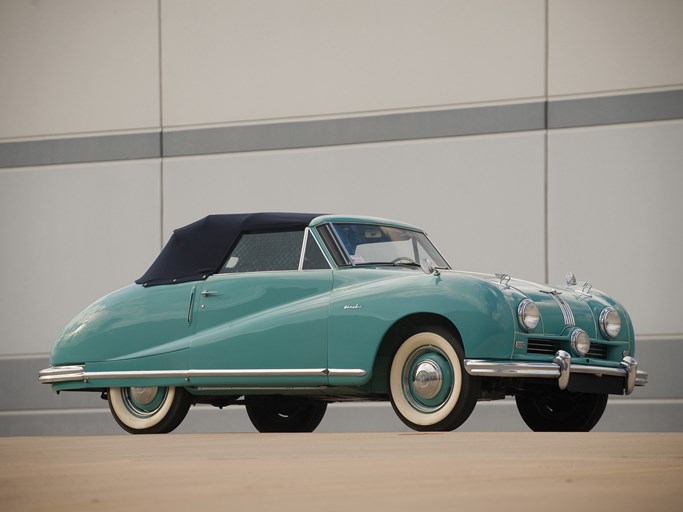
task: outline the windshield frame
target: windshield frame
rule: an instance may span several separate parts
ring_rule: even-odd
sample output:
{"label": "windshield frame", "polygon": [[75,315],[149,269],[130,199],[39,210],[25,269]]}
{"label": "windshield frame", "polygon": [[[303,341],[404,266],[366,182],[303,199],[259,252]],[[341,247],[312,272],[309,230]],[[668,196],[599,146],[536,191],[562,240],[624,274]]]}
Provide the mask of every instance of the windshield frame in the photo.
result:
{"label": "windshield frame", "polygon": [[[418,229],[397,225],[378,223],[370,223],[354,221],[333,221],[317,227],[326,227],[333,236],[336,250],[342,253],[344,262],[336,262],[338,267],[373,267],[377,266],[410,267],[420,268],[420,261],[414,261],[415,251],[424,252],[436,269],[450,270],[451,266],[432,242],[424,231]],[[406,261],[402,262],[394,260],[379,260],[365,261],[349,253],[348,242],[338,227],[350,225],[362,227],[366,229],[379,228],[383,234],[402,232],[409,235],[409,239],[399,240],[388,239],[383,242],[404,242],[410,240],[414,253],[410,256],[406,256],[406,260],[411,259],[410,263]]]}

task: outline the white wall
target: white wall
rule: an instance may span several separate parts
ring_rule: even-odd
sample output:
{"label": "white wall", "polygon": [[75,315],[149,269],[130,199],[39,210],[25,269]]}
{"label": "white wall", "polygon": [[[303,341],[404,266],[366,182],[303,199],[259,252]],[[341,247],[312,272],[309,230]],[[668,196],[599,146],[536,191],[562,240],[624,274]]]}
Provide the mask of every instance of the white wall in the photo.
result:
{"label": "white wall", "polygon": [[112,1],[69,0],[49,1],[1,0],[0,8],[0,138],[44,137],[67,134],[119,130],[136,130],[159,126],[159,49],[157,0],[120,0]]}
{"label": "white wall", "polygon": [[550,0],[548,15],[549,40],[548,49],[548,86],[550,95],[568,95],[604,92],[615,92],[633,89],[673,86],[680,87],[683,82],[683,59],[680,52],[683,47],[683,3],[679,0]]}
{"label": "white wall", "polygon": [[[164,236],[168,238],[174,228],[213,212],[226,211],[302,211],[364,214],[398,219],[424,227],[453,267],[470,270],[511,273],[542,281],[544,276],[543,136],[540,132],[508,135],[436,139],[410,142],[357,145],[329,148],[262,152],[208,157],[167,159],[164,165]],[[516,195],[526,199],[512,203],[511,197]],[[188,197],[201,198],[196,201],[187,201]]]}
{"label": "white wall", "polygon": [[574,271],[578,279],[590,281],[596,288],[605,290],[619,298],[631,313],[637,335],[666,335],[683,333],[682,301],[677,276],[683,257],[683,203],[680,198],[683,187],[683,122],[674,122],[637,124],[585,129],[559,130],[551,133],[549,140],[549,263],[551,275],[560,277],[568,270]]}
{"label": "white wall", "polygon": [[543,96],[544,92],[544,9],[542,0],[429,1],[421,2],[392,0],[325,2],[314,0],[276,1],[204,1],[200,3],[171,0],[162,3],[163,76],[164,122],[167,126],[189,125],[310,116],[332,115],[393,109],[424,108],[470,102],[484,102]]}
{"label": "white wall", "polygon": [[[6,289],[0,300],[0,363],[16,365],[27,353],[45,359],[62,327],[83,307],[104,293],[133,281],[148,267],[173,229],[209,213],[268,210],[349,212],[391,217],[424,226],[456,268],[508,273],[536,280],[561,281],[568,270],[619,298],[631,312],[653,380],[649,397],[678,397],[671,358],[647,355],[674,354],[683,343],[678,282],[682,249],[683,121],[675,120],[553,130],[524,128],[513,133],[434,139],[420,138],[418,122],[416,140],[165,158],[162,144],[144,160],[74,164],[0,168],[0,278]],[[108,144],[107,135],[126,133],[156,134],[216,127],[326,120],[331,134],[338,119],[364,119],[364,130],[371,130],[373,115],[511,105],[683,89],[683,1],[669,0],[372,1],[137,0],[36,2],[0,1],[0,163],[28,158],[22,152],[55,148],[54,162],[66,162],[93,135],[102,135],[98,148]],[[58,145],[61,138],[80,142],[69,149]],[[15,391],[34,385],[33,373]],[[15,145],[30,139],[36,146]]]}
{"label": "white wall", "polygon": [[2,354],[28,354],[49,352],[55,339],[69,320],[80,310],[104,294],[126,285],[139,277],[160,250],[160,213],[159,162],[152,160],[134,162],[20,169],[0,171],[0,279],[6,292],[0,295],[0,350]]}

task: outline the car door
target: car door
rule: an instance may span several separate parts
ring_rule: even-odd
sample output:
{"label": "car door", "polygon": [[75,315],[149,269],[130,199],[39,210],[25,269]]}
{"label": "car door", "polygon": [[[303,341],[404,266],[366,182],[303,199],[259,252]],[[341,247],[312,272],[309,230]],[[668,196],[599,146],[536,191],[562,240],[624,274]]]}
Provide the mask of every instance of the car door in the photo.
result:
{"label": "car door", "polygon": [[[324,258],[307,265],[301,255],[306,236],[304,231],[242,234],[221,272],[211,276],[204,282],[199,298],[198,327],[190,352],[190,367],[197,370],[223,370],[223,384],[233,386],[299,386],[327,384],[327,329],[332,272]],[[310,236],[309,243],[316,243]]]}

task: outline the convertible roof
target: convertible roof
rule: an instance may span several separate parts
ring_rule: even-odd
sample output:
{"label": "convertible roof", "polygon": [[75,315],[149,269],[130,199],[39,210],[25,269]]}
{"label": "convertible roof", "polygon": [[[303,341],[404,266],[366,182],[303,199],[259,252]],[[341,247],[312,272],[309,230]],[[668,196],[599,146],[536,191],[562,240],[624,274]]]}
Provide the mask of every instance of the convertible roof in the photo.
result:
{"label": "convertible roof", "polygon": [[321,214],[299,213],[250,213],[248,214],[233,214],[211,215],[186,226],[176,229],[159,255],[144,275],[135,281],[138,285],[151,286],[201,280],[218,271],[228,254],[243,232],[302,229]]}

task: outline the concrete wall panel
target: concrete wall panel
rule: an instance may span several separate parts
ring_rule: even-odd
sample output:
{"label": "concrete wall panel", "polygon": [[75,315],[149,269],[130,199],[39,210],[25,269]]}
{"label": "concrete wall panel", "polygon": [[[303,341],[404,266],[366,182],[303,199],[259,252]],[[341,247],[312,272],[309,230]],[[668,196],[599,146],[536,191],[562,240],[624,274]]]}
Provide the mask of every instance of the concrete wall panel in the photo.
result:
{"label": "concrete wall panel", "polygon": [[249,120],[325,115],[535,97],[544,95],[544,1],[524,0],[511,3],[503,0],[418,2],[386,0],[367,2],[360,0],[331,3],[310,0],[280,1],[212,0],[198,4],[177,0],[167,0],[162,3],[164,122],[166,126],[237,122]]}
{"label": "concrete wall panel", "polygon": [[69,0],[34,2],[19,0],[3,0],[0,4],[0,123],[0,138],[28,137],[114,130],[134,130],[159,126],[159,81],[158,0],[120,0],[113,2],[95,2],[88,0]]}
{"label": "concrete wall panel", "polygon": [[504,272],[542,281],[544,275],[543,224],[543,136],[540,132],[511,135],[429,140],[416,142],[361,145],[303,150],[276,151],[207,157],[166,159],[164,166],[164,238],[168,239],[173,229],[212,213],[263,211],[303,211],[364,214],[398,219],[424,227],[454,268],[488,272]]}
{"label": "concrete wall panel", "polygon": [[55,339],[71,318],[87,305],[106,293],[131,283],[142,274],[159,252],[160,198],[159,161],[145,161],[110,164],[36,168],[0,172],[0,241],[0,280],[5,291],[0,297],[1,322],[0,327],[0,341],[3,354],[49,353]]}
{"label": "concrete wall panel", "polygon": [[672,334],[683,333],[679,279],[683,250],[681,231],[683,208],[680,195],[683,185],[683,121],[666,123],[629,125],[587,129],[563,130],[551,133],[549,137],[549,268],[552,277],[560,278],[569,270],[575,271],[578,280],[588,280],[596,287],[615,295],[632,313],[636,334]]}
{"label": "concrete wall panel", "polygon": [[548,49],[549,54],[548,71],[548,86],[550,95],[566,95],[679,85],[683,83],[683,2],[675,0],[549,0]]}

